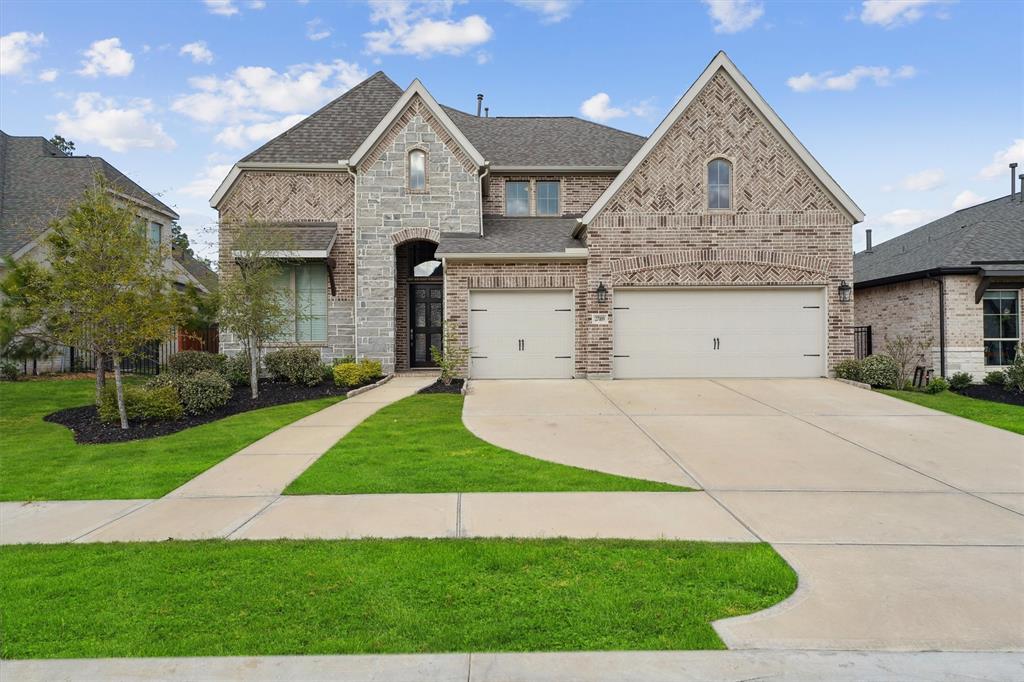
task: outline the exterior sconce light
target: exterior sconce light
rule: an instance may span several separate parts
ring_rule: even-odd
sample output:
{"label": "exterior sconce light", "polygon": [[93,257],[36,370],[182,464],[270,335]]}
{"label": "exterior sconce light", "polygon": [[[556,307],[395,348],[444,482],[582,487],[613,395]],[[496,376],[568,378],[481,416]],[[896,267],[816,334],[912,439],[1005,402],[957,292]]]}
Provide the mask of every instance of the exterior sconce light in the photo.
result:
{"label": "exterior sconce light", "polygon": [[607,289],[603,283],[604,282],[600,282],[596,290],[597,302],[600,303],[605,303],[607,300]]}
{"label": "exterior sconce light", "polygon": [[852,297],[852,287],[844,280],[838,285],[838,294],[840,302],[847,303],[851,301]]}

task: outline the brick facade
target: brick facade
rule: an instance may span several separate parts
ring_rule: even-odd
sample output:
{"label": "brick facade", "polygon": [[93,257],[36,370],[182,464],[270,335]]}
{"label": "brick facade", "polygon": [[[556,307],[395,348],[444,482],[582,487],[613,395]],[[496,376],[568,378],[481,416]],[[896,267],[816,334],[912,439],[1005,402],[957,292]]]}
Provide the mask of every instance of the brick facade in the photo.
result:
{"label": "brick facade", "polygon": [[594,174],[526,175],[492,174],[486,177],[483,198],[483,212],[485,216],[505,216],[505,181],[526,181],[531,183],[530,200],[530,215],[536,215],[535,182],[548,180],[560,181],[560,208],[562,216],[582,216],[595,202],[616,177],[614,173],[596,173]]}

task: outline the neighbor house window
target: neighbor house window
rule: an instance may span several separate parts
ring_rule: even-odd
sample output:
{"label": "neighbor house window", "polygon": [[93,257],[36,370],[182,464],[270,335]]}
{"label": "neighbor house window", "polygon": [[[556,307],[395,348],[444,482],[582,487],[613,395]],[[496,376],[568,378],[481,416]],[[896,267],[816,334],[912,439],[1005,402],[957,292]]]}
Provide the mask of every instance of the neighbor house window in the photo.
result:
{"label": "neighbor house window", "polygon": [[160,223],[150,222],[148,229],[148,241],[151,248],[155,249],[159,248],[161,244],[162,226]]}
{"label": "neighbor house window", "polygon": [[425,165],[426,153],[421,150],[412,150],[409,154],[409,163],[408,182],[410,190],[425,190]]}
{"label": "neighbor house window", "polygon": [[987,291],[983,296],[983,328],[985,364],[994,366],[1009,365],[1014,361],[1020,339],[1020,316],[1019,295],[1017,291],[996,291]]}
{"label": "neighbor house window", "polygon": [[713,209],[731,209],[731,191],[732,171],[731,164],[723,159],[714,159],[708,165],[708,208]]}
{"label": "neighbor house window", "polygon": [[512,181],[505,183],[505,199],[506,203],[505,210],[506,215],[511,216],[528,216],[530,211],[529,206],[529,183],[525,181]]}
{"label": "neighbor house window", "polygon": [[274,340],[281,341],[312,342],[326,341],[327,333],[327,275],[325,263],[305,263],[303,264],[284,266],[278,276],[276,285],[291,312],[289,328],[285,330]]}
{"label": "neighbor house window", "polygon": [[536,184],[536,209],[537,215],[554,216],[560,214],[559,200],[560,190],[560,181],[538,181]]}

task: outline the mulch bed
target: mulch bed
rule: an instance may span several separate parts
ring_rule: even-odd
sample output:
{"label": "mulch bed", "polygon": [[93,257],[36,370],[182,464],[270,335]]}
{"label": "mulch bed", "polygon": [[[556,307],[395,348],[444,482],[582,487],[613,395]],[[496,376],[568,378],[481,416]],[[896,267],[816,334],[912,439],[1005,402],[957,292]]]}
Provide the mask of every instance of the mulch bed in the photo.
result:
{"label": "mulch bed", "polygon": [[345,395],[351,388],[335,386],[331,380],[314,386],[309,386],[261,380],[258,400],[252,400],[249,386],[235,387],[233,396],[224,406],[210,413],[194,416],[187,415],[178,421],[131,422],[128,429],[121,429],[117,422],[106,424],[100,422],[96,407],[92,405],[65,409],[46,415],[43,420],[63,425],[72,430],[77,443],[92,444],[130,441],[166,435],[236,414],[266,407],[332,396]]}
{"label": "mulch bed", "polygon": [[446,385],[439,380],[432,384],[419,390],[418,393],[425,394],[461,394],[462,389],[465,379],[453,379],[450,384]]}
{"label": "mulch bed", "polygon": [[962,395],[976,399],[985,400],[1020,406],[1024,406],[1024,392],[1020,392],[1015,390],[1008,390],[1002,387],[982,384],[972,385],[958,392]]}

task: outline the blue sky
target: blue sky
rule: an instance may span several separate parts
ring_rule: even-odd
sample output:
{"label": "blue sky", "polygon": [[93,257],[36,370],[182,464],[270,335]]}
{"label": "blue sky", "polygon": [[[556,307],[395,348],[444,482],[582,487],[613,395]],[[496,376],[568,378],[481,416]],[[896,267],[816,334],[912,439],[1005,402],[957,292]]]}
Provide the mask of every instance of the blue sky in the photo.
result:
{"label": "blue sky", "polygon": [[13,135],[62,135],[77,142],[77,153],[102,156],[175,208],[202,255],[214,254],[216,216],[206,202],[232,162],[374,71],[383,69],[402,87],[418,76],[441,103],[472,111],[476,92],[483,92],[492,115],[577,115],[648,135],[720,48],[728,53],[806,146],[868,214],[855,229],[855,244],[862,244],[864,227],[873,227],[878,242],[958,208],[1008,193],[1007,161],[1024,162],[1024,3],[873,0],[823,3],[740,0],[682,3],[623,3],[553,0],[510,2],[330,2],[282,0],[180,0],[176,2],[60,2],[5,0],[0,8],[0,128]]}

